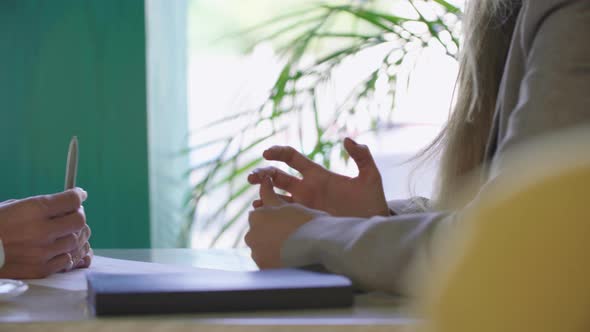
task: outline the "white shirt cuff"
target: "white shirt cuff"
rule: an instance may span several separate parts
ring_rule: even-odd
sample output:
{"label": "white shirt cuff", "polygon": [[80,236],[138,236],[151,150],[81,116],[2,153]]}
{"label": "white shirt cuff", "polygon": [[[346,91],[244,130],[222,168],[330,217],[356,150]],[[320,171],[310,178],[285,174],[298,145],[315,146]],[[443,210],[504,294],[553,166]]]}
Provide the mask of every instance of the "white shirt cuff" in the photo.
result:
{"label": "white shirt cuff", "polygon": [[3,247],[2,241],[0,238],[0,268],[2,268],[4,266],[5,260],[4,248]]}

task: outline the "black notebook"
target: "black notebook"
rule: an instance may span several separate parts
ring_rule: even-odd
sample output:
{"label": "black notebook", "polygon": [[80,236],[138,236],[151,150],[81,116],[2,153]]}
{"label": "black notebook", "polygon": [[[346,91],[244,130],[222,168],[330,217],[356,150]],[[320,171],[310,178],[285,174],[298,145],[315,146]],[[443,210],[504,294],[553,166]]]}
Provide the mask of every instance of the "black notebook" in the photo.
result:
{"label": "black notebook", "polygon": [[273,270],[246,272],[231,272],[207,270],[197,271],[193,273],[138,275],[95,273],[91,272],[87,274],[89,306],[97,316],[110,315],[154,314],[268,310],[346,307],[353,305],[353,288],[349,279],[341,276],[295,269],[277,269]]}

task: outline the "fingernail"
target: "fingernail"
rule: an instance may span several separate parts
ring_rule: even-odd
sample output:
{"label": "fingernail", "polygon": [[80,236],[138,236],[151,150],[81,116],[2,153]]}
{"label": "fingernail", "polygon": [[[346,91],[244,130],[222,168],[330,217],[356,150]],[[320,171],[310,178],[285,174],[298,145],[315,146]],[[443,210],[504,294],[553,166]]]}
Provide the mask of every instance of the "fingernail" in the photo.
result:
{"label": "fingernail", "polygon": [[74,263],[72,255],[68,253],[69,260],[68,265],[66,268],[66,271],[70,271],[74,266]]}
{"label": "fingernail", "polygon": [[348,138],[354,145],[358,145],[358,143],[354,140],[352,138],[348,137]]}
{"label": "fingernail", "polygon": [[76,189],[79,190],[82,194],[84,197],[85,200],[88,196],[88,193],[83,189],[79,187]]}

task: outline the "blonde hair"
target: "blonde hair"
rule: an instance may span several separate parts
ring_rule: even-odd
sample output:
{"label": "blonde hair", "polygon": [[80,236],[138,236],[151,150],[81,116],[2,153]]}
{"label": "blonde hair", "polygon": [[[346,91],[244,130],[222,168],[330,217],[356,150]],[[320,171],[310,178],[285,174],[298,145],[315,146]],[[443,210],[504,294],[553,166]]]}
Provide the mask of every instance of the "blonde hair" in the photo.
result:
{"label": "blonde hair", "polygon": [[[434,199],[434,205],[440,208],[446,207],[451,203],[465,205],[477,192],[465,193],[464,199],[455,197],[462,183],[466,183],[466,178],[481,177],[480,170],[485,158],[485,151],[492,124],[499,87],[514,26],[515,17],[521,4],[517,0],[472,0],[468,1],[463,22],[463,32],[464,36],[459,63],[459,73],[457,81],[457,94],[455,106],[445,127],[434,140],[419,156],[431,156],[442,151]],[[479,187],[472,190],[477,191]]]}

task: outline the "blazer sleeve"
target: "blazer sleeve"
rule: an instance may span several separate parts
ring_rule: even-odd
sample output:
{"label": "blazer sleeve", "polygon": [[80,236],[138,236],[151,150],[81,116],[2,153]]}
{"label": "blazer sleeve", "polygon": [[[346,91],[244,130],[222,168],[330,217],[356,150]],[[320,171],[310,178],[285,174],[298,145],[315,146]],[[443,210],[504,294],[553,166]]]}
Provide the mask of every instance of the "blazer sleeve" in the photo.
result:
{"label": "blazer sleeve", "polygon": [[374,217],[369,219],[333,217],[329,216],[317,218],[305,224],[288,238],[282,249],[281,258],[284,266],[297,267],[319,264],[323,265],[328,271],[348,276],[358,288],[365,290],[379,290],[401,294],[412,293],[409,275],[424,275],[429,268],[430,248],[435,243],[436,228],[452,220],[455,215],[442,212],[410,214],[388,217]]}
{"label": "blazer sleeve", "polygon": [[[546,134],[581,123],[588,123],[590,119],[590,46],[587,34],[590,29],[590,1],[544,1],[546,11],[540,13],[538,8],[527,8],[529,2],[525,2],[523,30],[515,32],[527,50],[524,68],[524,78],[520,84],[519,101],[510,116],[506,133],[498,139],[500,143],[493,160],[489,181],[501,172],[504,156],[512,147],[542,134]],[[298,266],[321,264],[330,271],[348,276],[361,288],[367,290],[382,290],[394,293],[413,293],[406,282],[414,277],[427,275],[435,253],[430,248],[444,237],[444,229],[451,229],[460,212],[426,212],[405,214],[388,217],[374,217],[369,219],[353,218],[320,217],[304,225],[288,238],[282,249],[282,263],[286,266]],[[533,32],[525,33],[526,28]]]}

